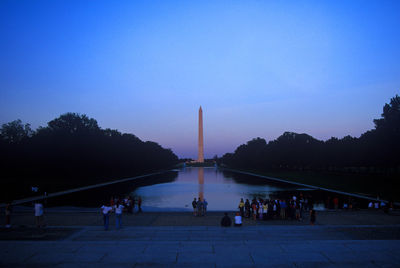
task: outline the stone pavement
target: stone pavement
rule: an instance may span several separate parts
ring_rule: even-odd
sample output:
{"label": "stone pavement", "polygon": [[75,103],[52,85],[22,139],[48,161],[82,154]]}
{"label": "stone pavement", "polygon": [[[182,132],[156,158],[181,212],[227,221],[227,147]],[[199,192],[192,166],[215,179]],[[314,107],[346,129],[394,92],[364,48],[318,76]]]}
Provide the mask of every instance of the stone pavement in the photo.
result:
{"label": "stone pavement", "polygon": [[5,267],[146,267],[400,267],[400,225],[321,225],[317,226],[273,225],[262,225],[224,228],[216,226],[158,226],[154,227],[136,226],[129,226],[119,230],[104,231],[101,226],[64,226],[50,227],[39,231],[29,239],[0,241],[0,266]]}
{"label": "stone pavement", "polygon": [[[223,215],[223,212],[217,212],[213,211],[207,213],[206,217],[194,217],[191,212],[149,212],[130,214],[123,213],[123,221],[126,226],[218,226]],[[393,215],[388,215],[379,210],[335,211],[317,211],[317,225],[383,225],[400,224],[400,213]],[[50,226],[100,226],[103,224],[100,209],[73,209],[71,210],[58,207],[45,209],[45,217],[46,223]],[[33,208],[25,208],[22,210],[15,207],[11,221],[14,226],[33,226],[35,223],[33,212]],[[304,221],[284,220],[254,221],[250,219],[244,219],[244,226],[261,225],[309,225],[309,213],[304,213]],[[114,223],[115,219],[114,212],[110,217],[110,223]],[[229,212],[229,215],[233,218],[235,212]],[[4,211],[0,210],[0,214],[4,215]]]}

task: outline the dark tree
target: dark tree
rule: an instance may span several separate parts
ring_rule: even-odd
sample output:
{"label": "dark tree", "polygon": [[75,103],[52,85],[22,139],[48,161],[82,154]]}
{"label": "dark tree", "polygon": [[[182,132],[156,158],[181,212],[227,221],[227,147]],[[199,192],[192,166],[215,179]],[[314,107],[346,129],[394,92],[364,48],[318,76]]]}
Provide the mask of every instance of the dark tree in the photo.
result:
{"label": "dark tree", "polygon": [[[19,120],[4,124],[1,130],[0,150],[0,166],[2,182],[14,182],[18,189],[27,189],[31,186],[35,185],[48,192],[76,187],[114,179],[129,177],[171,167],[178,162],[177,156],[169,149],[165,149],[155,142],[144,142],[132,134],[121,133],[117,130],[101,129],[95,119],[75,113],[67,113],[49,122],[46,127],[40,127],[36,132],[32,132],[28,124],[24,126]],[[22,195],[27,193],[22,191]]]}
{"label": "dark tree", "polygon": [[13,121],[2,125],[2,126],[0,130],[0,135],[2,139],[6,142],[11,143],[16,143],[20,142],[24,139],[28,138],[32,136],[34,132],[32,130],[30,126],[30,124],[27,124],[23,125],[21,120],[17,120]]}
{"label": "dark tree", "polygon": [[224,164],[232,167],[248,169],[267,170],[321,170],[350,172],[389,173],[400,173],[400,97],[397,95],[391,99],[389,104],[385,104],[383,108],[382,118],[374,120],[376,128],[366,132],[358,138],[346,136],[341,139],[333,137],[326,141],[320,141],[306,134],[301,134],[290,132],[286,132],[275,140],[271,141],[267,144],[264,139],[258,138],[250,141],[238,147],[233,154],[225,154],[220,161]]}

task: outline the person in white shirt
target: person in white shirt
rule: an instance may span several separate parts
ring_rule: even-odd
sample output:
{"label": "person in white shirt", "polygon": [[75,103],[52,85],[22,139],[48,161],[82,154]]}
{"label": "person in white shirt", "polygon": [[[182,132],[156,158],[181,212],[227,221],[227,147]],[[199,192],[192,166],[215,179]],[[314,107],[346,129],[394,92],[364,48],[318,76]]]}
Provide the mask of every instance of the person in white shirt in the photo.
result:
{"label": "person in white shirt", "polygon": [[235,227],[239,227],[242,226],[242,218],[238,212],[237,212],[235,217],[234,220],[234,225]]}
{"label": "person in white shirt", "polygon": [[39,228],[44,226],[43,216],[44,212],[43,204],[39,201],[37,201],[34,206],[35,218],[37,227]]}
{"label": "person in white shirt", "polygon": [[103,216],[104,225],[104,229],[107,231],[109,227],[109,216],[112,210],[112,207],[107,204],[106,204],[101,207],[101,212]]}
{"label": "person in white shirt", "polygon": [[122,214],[124,207],[120,202],[119,200],[118,200],[114,208],[116,216],[116,229],[120,229],[122,226]]}

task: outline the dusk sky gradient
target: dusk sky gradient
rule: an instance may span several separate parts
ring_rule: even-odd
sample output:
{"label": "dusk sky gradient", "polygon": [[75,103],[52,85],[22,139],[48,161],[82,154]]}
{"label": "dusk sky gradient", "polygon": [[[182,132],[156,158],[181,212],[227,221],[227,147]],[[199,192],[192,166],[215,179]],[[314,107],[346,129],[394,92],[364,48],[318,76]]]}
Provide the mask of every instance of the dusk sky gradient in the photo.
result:
{"label": "dusk sky gradient", "polygon": [[333,137],[357,136],[374,127],[372,120],[380,117],[383,105],[400,92],[400,1],[164,1],[11,1],[1,0],[0,6],[0,124],[20,119],[36,128],[66,112],[82,113],[96,119],[101,127],[134,134],[141,139],[154,141],[167,148],[171,148],[179,157],[197,157],[197,120],[199,106],[203,106],[205,158],[232,152],[236,147],[255,137],[262,137],[268,141],[276,138],[286,131],[306,133],[323,140]]}

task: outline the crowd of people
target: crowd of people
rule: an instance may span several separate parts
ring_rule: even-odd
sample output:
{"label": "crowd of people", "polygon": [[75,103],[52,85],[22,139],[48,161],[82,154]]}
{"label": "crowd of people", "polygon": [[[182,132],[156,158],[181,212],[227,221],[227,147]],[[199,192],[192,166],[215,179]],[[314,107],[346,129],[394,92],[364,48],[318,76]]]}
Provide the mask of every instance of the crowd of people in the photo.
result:
{"label": "crowd of people", "polygon": [[[136,205],[135,199],[130,196],[127,196],[123,199],[116,197],[111,197],[110,201],[101,206],[101,212],[103,216],[104,227],[105,231],[109,229],[109,217],[113,211],[115,214],[115,219],[116,229],[122,228],[122,213],[124,212],[128,213],[133,214],[135,210],[135,203]],[[141,204],[142,206],[142,200],[140,195],[137,200],[138,213],[142,212]]]}
{"label": "crowd of people", "polygon": [[[238,206],[238,210],[234,218],[234,226],[238,227],[242,225],[242,217],[257,220],[287,219],[289,219],[301,221],[305,212],[310,213],[310,224],[314,225],[316,218],[316,212],[314,208],[312,199],[306,198],[301,193],[299,197],[294,196],[290,199],[270,199],[254,198],[251,203],[247,198],[245,202],[242,197]],[[222,227],[228,227],[232,225],[232,221],[227,212],[225,213],[220,223]]]}
{"label": "crowd of people", "polygon": [[202,198],[199,197],[197,201],[195,197],[193,201],[192,200],[193,214],[195,216],[205,216],[207,211],[208,201],[207,203],[206,199]]}
{"label": "crowd of people", "polygon": [[[234,226],[242,226],[242,218],[246,218],[254,220],[272,220],[277,219],[284,220],[288,219],[302,221],[306,212],[309,216],[310,222],[313,226],[316,220],[316,213],[311,195],[304,196],[301,192],[298,196],[294,195],[290,198],[283,198],[269,199],[255,198],[251,200],[241,198],[238,207],[238,211],[234,218]],[[113,197],[101,206],[101,211],[103,218],[105,231],[109,229],[109,218],[111,213],[115,213],[116,229],[122,228],[122,213],[126,213],[133,214],[137,209],[137,213],[142,213],[142,200],[140,196],[136,199],[130,196],[126,196],[125,198]],[[358,208],[358,203],[349,197],[340,199],[337,197],[332,198],[328,197],[325,201],[325,208],[330,209],[340,209],[349,210]],[[192,201],[193,215],[197,217],[205,216],[207,212],[208,203],[204,198],[200,197]],[[44,211],[43,200],[37,200],[34,203],[35,224],[39,228],[45,227]],[[381,209],[386,213],[390,213],[394,208],[393,201],[386,202],[380,201],[378,196],[377,201],[370,201],[368,204],[368,209]],[[8,202],[5,207],[5,228],[11,228],[12,202]],[[231,226],[232,222],[226,212],[221,222],[221,226]]]}
{"label": "crowd of people", "polygon": [[135,207],[137,204],[137,211],[138,213],[142,212],[142,206],[141,208],[142,202],[142,200],[140,196],[139,196],[136,201],[135,197],[127,196],[125,198],[121,198],[116,196],[115,197],[111,197],[109,204],[110,206],[115,208],[118,204],[124,207],[123,209],[123,213],[124,212],[132,214],[135,212]]}
{"label": "crowd of people", "polygon": [[258,199],[254,198],[251,202],[247,198],[245,202],[242,197],[240,201],[238,207],[241,216],[247,218],[251,218],[254,220],[264,220],[283,219],[302,220],[304,212],[307,212],[313,209],[313,201],[307,197],[303,197],[301,193],[299,197],[294,195],[291,199],[264,199],[260,198]]}

